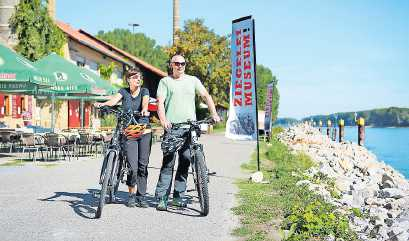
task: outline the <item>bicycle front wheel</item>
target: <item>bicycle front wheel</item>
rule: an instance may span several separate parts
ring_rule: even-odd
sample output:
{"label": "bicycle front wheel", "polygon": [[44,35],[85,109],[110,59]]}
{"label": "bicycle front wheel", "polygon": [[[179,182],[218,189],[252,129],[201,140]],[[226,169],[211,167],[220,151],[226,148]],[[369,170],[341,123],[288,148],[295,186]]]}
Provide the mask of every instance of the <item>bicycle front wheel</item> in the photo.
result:
{"label": "bicycle front wheel", "polygon": [[196,187],[198,194],[199,201],[201,209],[201,213],[203,216],[207,216],[209,212],[209,204],[208,183],[208,179],[207,168],[206,166],[203,152],[197,150],[194,156],[195,160],[195,165],[196,173],[195,171],[196,179]]}
{"label": "bicycle front wheel", "polygon": [[107,156],[106,157],[106,163],[105,168],[101,173],[102,185],[100,193],[100,198],[98,207],[95,218],[100,218],[102,214],[102,212],[105,202],[108,187],[109,181],[111,178],[112,173],[113,163],[115,156],[115,152],[109,152]]}
{"label": "bicycle front wheel", "polygon": [[122,164],[122,160],[118,159],[118,161],[114,162],[113,167],[113,172],[111,182],[109,186],[109,191],[108,189],[109,197],[109,203],[115,203],[116,195],[119,187],[120,181],[122,177],[121,176]]}

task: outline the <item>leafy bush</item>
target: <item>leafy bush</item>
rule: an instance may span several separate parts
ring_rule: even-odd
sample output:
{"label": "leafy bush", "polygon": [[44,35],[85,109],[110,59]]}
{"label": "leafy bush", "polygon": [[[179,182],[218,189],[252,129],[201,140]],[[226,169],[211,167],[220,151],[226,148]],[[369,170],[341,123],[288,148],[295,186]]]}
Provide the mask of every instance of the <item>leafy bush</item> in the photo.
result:
{"label": "leafy bush", "polygon": [[109,115],[104,115],[101,119],[101,127],[115,127],[116,125],[116,118],[114,114],[107,114]]}

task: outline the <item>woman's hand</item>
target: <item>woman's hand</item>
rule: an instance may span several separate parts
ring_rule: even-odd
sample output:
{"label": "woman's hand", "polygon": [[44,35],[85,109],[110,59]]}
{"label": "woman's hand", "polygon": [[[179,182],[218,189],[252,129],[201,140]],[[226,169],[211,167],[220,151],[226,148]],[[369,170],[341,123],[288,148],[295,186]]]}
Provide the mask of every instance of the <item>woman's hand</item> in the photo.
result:
{"label": "woman's hand", "polygon": [[102,108],[100,107],[104,106],[104,103],[102,103],[96,102],[95,104],[94,102],[94,106],[97,108]]}

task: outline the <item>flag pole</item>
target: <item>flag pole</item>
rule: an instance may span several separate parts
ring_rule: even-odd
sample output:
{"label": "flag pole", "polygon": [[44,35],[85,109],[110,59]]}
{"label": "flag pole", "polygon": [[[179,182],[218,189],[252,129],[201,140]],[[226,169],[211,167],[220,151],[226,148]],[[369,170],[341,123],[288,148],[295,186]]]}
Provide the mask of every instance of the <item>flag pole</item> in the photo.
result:
{"label": "flag pole", "polygon": [[253,42],[254,60],[254,86],[255,94],[256,112],[256,129],[257,147],[257,171],[260,171],[260,167],[259,148],[259,136],[258,117],[258,113],[257,94],[257,84],[256,57],[256,51],[255,32],[255,21],[256,20],[252,19],[253,31]]}

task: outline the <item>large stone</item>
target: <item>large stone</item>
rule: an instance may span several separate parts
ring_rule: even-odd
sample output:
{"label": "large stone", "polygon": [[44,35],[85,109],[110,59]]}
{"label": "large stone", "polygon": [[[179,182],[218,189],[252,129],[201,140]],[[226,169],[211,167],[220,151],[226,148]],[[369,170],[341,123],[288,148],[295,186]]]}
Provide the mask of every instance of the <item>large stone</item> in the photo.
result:
{"label": "large stone", "polygon": [[352,194],[353,198],[352,207],[357,207],[357,208],[362,206],[366,203],[364,203],[365,199],[369,198],[374,196],[374,194],[373,190],[367,189],[363,189],[359,190],[352,190]]}
{"label": "large stone", "polygon": [[394,181],[387,180],[384,182],[382,182],[382,189],[389,188],[394,188],[397,186],[392,182]]}
{"label": "large stone", "polygon": [[307,186],[311,184],[311,181],[307,180],[301,180],[297,182],[296,185],[296,186],[300,186],[305,185]]}
{"label": "large stone", "polygon": [[341,199],[339,200],[342,204],[347,206],[350,207],[352,206],[353,201],[353,197],[352,195],[344,194],[346,195],[342,195]]}
{"label": "large stone", "polygon": [[263,173],[259,171],[254,173],[250,176],[249,180],[252,182],[257,183],[261,183],[263,179]]}
{"label": "large stone", "polygon": [[386,189],[382,189],[379,194],[380,194],[381,197],[386,198],[393,198],[398,199],[403,197],[407,195],[401,190],[397,188],[384,188]]}
{"label": "large stone", "polygon": [[344,172],[348,172],[352,170],[354,166],[352,162],[347,159],[340,159],[339,161],[339,165],[343,170]]}
{"label": "large stone", "polygon": [[395,182],[394,182],[392,177],[386,173],[385,172],[382,176],[382,188],[391,188],[395,187]]}

